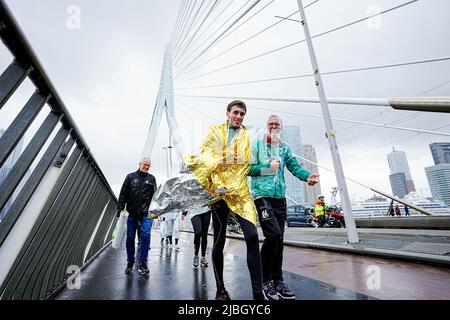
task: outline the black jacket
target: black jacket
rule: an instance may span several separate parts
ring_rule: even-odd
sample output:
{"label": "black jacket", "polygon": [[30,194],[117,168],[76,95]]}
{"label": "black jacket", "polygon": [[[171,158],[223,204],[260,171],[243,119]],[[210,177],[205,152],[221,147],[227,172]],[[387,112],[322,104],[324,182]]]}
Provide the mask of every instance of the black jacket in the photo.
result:
{"label": "black jacket", "polygon": [[148,211],[153,195],[157,188],[156,179],[152,174],[142,172],[138,170],[138,171],[131,173],[127,175],[121,189],[117,209],[119,211],[126,209],[130,215],[140,219],[148,215]]}

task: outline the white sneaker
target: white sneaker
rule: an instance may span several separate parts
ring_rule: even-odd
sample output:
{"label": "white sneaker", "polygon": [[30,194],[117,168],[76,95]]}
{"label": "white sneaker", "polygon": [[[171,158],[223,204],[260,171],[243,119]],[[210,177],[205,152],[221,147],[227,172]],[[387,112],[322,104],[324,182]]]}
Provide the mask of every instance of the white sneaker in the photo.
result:
{"label": "white sneaker", "polygon": [[199,258],[198,256],[194,256],[193,263],[193,268],[197,269],[199,265]]}
{"label": "white sneaker", "polygon": [[201,267],[205,268],[208,267],[208,263],[205,257],[203,257],[202,256],[201,261],[200,263]]}

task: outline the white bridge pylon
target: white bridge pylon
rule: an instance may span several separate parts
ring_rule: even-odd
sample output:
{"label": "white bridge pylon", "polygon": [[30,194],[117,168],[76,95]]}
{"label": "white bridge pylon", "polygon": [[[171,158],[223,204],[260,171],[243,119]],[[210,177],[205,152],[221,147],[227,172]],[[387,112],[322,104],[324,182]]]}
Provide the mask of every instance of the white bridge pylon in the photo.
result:
{"label": "white bridge pylon", "polygon": [[174,104],[173,78],[172,71],[172,55],[170,46],[166,45],[164,58],[160,81],[160,86],[156,100],[151,122],[145,144],[142,153],[141,158],[146,157],[150,157],[161,122],[164,111],[169,129],[169,138],[170,144],[174,149],[179,158],[182,159],[183,151],[183,146],[180,131],[176,120]]}

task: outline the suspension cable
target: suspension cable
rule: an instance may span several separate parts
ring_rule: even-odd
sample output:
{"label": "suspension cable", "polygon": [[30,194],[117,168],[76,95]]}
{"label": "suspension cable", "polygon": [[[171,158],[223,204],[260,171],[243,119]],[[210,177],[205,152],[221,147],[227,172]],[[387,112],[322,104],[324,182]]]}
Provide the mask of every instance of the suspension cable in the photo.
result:
{"label": "suspension cable", "polygon": [[206,1],[202,0],[197,10],[192,19],[188,28],[188,30],[185,34],[182,40],[181,40],[178,48],[174,55],[174,58],[176,58],[181,50],[185,41],[190,33],[193,26],[196,21],[198,15],[202,7],[205,2]]}
{"label": "suspension cable", "polygon": [[226,38],[233,33],[238,29],[244,25],[250,20],[256,16],[269,6],[271,4],[276,0],[270,0],[270,2],[269,2],[252,15],[242,22],[229,32],[224,35],[214,46],[215,46]]}
{"label": "suspension cable", "polygon": [[248,8],[235,20],[223,31],[221,32],[219,36],[215,38],[212,42],[197,55],[192,61],[196,61],[199,58],[205,53],[229,30],[238,22],[249,12],[262,0],[256,0],[251,4],[252,5]]}
{"label": "suspension cable", "polygon": [[[360,154],[364,154],[370,152],[388,145],[395,144],[395,143],[408,140],[418,136],[422,134],[420,133],[419,133],[393,141],[368,149],[359,153]],[[435,130],[439,130],[445,128],[450,127],[450,123],[446,125],[442,126],[432,129],[433,131]],[[350,156],[356,155],[354,154],[350,154]]]}
{"label": "suspension cable", "polygon": [[423,96],[428,93],[435,90],[436,89],[440,88],[450,83],[450,80],[446,81],[436,86],[421,93],[420,96]]}
{"label": "suspension cable", "polygon": [[[435,58],[400,63],[390,64],[368,67],[357,68],[351,69],[346,69],[321,73],[321,75],[332,75],[346,73],[365,71],[379,69],[389,68],[414,65],[421,64],[438,62],[450,60],[450,56],[447,57]],[[204,86],[186,87],[176,88],[179,90],[197,89],[204,88],[219,87],[228,86],[257,83],[273,81],[304,78],[314,76],[314,73],[309,74],[297,75],[282,77],[263,79],[244,81],[228,83],[208,85]],[[445,83],[450,83],[449,81]]]}
{"label": "suspension cable", "polygon": [[217,15],[211,23],[206,27],[204,29],[199,35],[193,42],[191,45],[191,48],[206,32],[206,31],[210,30],[211,27],[223,14],[234,1],[235,0],[231,0]]}
{"label": "suspension cable", "polygon": [[[334,118],[330,118],[335,121],[351,123],[386,128],[407,131],[411,131],[420,133],[437,135],[448,136],[450,137],[450,133],[442,132],[438,132],[427,130],[414,128],[394,126],[389,126],[391,125],[373,123],[354,120],[348,119],[332,117]],[[307,117],[321,119],[323,119],[323,116],[297,112],[277,110],[277,112]],[[267,111],[274,111],[269,108],[257,107],[252,105],[248,105],[251,109]],[[198,100],[203,100],[202,98]],[[220,103],[219,101],[215,103]],[[213,101],[208,101],[211,102]]]}
{"label": "suspension cable", "polygon": [[[237,15],[251,0],[247,0],[238,10],[234,11],[232,15],[226,19],[225,20],[218,28],[216,28],[214,32],[213,32],[201,43],[186,56],[186,60],[188,58],[196,52],[214,35],[220,31],[222,27],[226,25],[228,21]],[[231,1],[228,6],[226,7],[227,9],[230,4],[231,6]],[[223,14],[224,10],[222,10],[221,14]],[[178,67],[178,65],[174,65],[174,67]],[[179,72],[177,70],[174,74],[175,74]],[[200,36],[199,37],[195,40],[199,40]],[[193,46],[193,45],[194,44],[190,45]]]}
{"label": "suspension cable", "polygon": [[[178,83],[182,83],[200,78],[232,67],[263,57],[288,48],[296,45],[302,43],[306,42],[306,39],[302,39],[304,40],[297,41],[283,46],[254,56],[240,61],[208,72],[185,80],[178,81]],[[311,38],[316,38],[345,28],[361,22],[372,18],[376,16],[384,14],[403,7],[418,1],[419,0],[413,0],[408,2],[389,9],[385,10],[381,12],[346,24],[315,35]]]}
{"label": "suspension cable", "polygon": [[[211,58],[205,62],[192,69],[182,73],[178,74],[177,77],[180,76],[188,74],[204,65],[228,52],[237,47],[245,43],[259,35],[260,35],[274,27],[279,24],[283,22],[283,20],[281,20],[277,22],[267,27],[266,27],[249,37],[235,45],[227,49],[221,53]],[[316,0],[311,3],[305,7],[305,9],[318,2],[320,0]],[[296,10],[296,11],[288,15],[288,18],[292,16],[293,16],[299,12],[299,10]],[[188,64],[192,66],[192,62]]]}
{"label": "suspension cable", "polygon": [[[318,2],[320,0],[316,0],[312,2],[304,7],[304,9],[306,9],[311,6]],[[297,12],[299,12],[298,10]]]}
{"label": "suspension cable", "polygon": [[[174,56],[174,63],[176,63],[176,61],[184,55],[184,54],[189,48],[193,40],[208,18],[211,13],[215,8],[218,2],[218,0],[216,0],[213,4],[209,9],[209,10],[205,16],[203,18],[202,22],[198,25],[196,30],[190,38],[189,42],[186,45],[182,53],[177,56]],[[205,11],[207,10],[208,6],[205,6]],[[202,16],[204,12],[201,12],[203,13],[199,15]],[[211,0],[210,3],[213,1],[215,1],[214,0]]]}
{"label": "suspension cable", "polygon": [[189,4],[187,9],[186,12],[182,26],[180,29],[180,31],[177,39],[174,45],[173,50],[173,54],[177,54],[176,53],[178,50],[181,39],[184,38],[184,37],[186,33],[186,29],[187,25],[189,22],[190,21],[192,12],[195,6],[195,1],[191,1]]}
{"label": "suspension cable", "polygon": [[[378,129],[373,129],[354,137],[345,140],[339,144],[341,146],[346,144],[374,134],[383,130],[384,129],[376,128]],[[415,119],[420,116],[424,115],[424,113],[420,112],[416,112],[414,113],[406,116],[389,123],[387,124],[389,125],[393,124],[398,123],[405,120]],[[450,82],[450,80],[445,82],[431,88],[418,95],[421,96],[445,85]],[[359,124],[355,124],[340,130],[340,132],[342,132],[350,128],[358,125]],[[316,145],[321,142],[325,140],[325,138],[323,138],[312,144]],[[384,111],[380,113],[380,116],[381,115],[386,112],[391,110],[384,110]],[[374,115],[374,116],[378,115],[378,114]],[[364,121],[368,119],[363,120]]]}
{"label": "suspension cable", "polygon": [[175,22],[172,34],[170,39],[170,43],[173,44],[175,39],[178,35],[178,33],[180,30],[180,23],[184,16],[184,11],[186,7],[187,3],[187,0],[183,0],[182,4],[180,6],[180,10],[179,8],[178,13]]}
{"label": "suspension cable", "polygon": [[[428,210],[414,204],[410,203],[407,201],[403,199],[399,199],[393,196],[386,192],[381,191],[373,187],[364,184],[352,178],[350,178],[346,176],[344,176],[345,179],[365,188],[366,188],[374,192],[382,195],[398,202],[408,206],[418,211],[430,216],[434,215],[433,213]],[[315,165],[325,170],[334,174],[335,174],[335,171],[312,161],[310,160],[293,153],[292,155],[307,162]]]}
{"label": "suspension cable", "polygon": [[395,121],[389,122],[385,128],[378,128],[370,130],[358,135],[354,136],[343,141],[338,144],[342,146],[358,140],[365,137],[372,135],[378,132],[383,131],[383,129],[390,128],[389,125],[393,124],[407,120],[413,119],[418,116],[420,116],[421,112],[417,112],[412,115],[409,115]]}
{"label": "suspension cable", "polygon": [[[216,46],[222,41],[227,38],[227,37],[233,33],[242,26],[244,25],[254,17],[264,10],[265,9],[271,4],[275,1],[273,0],[272,0],[248,18],[229,32],[227,33],[213,45],[210,49],[211,49]],[[179,74],[183,73],[191,64],[191,63],[187,64],[186,64],[184,68],[180,71],[178,73],[176,76]],[[180,65],[187,60],[188,57],[186,57],[186,58]]]}

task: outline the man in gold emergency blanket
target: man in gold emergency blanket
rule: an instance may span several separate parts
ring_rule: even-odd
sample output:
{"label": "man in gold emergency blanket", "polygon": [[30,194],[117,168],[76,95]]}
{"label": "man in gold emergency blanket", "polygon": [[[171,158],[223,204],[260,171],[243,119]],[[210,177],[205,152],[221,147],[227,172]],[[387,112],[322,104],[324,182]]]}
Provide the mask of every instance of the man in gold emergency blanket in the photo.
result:
{"label": "man in gold emergency blanket", "polygon": [[213,222],[214,238],[214,244],[212,254],[212,261],[217,287],[216,300],[230,300],[230,296],[225,287],[223,276],[223,253],[229,210],[234,212],[243,232],[247,248],[247,263],[250,274],[253,296],[254,300],[263,300],[262,283],[262,271],[258,235],[256,225],[256,210],[252,199],[247,181],[247,176],[250,170],[250,139],[246,129],[242,124],[247,111],[245,103],[239,100],[234,100],[227,107],[227,121],[221,124],[211,126],[198,154],[194,156],[185,157],[185,163],[197,178],[204,189],[212,195],[222,199],[211,205]]}

